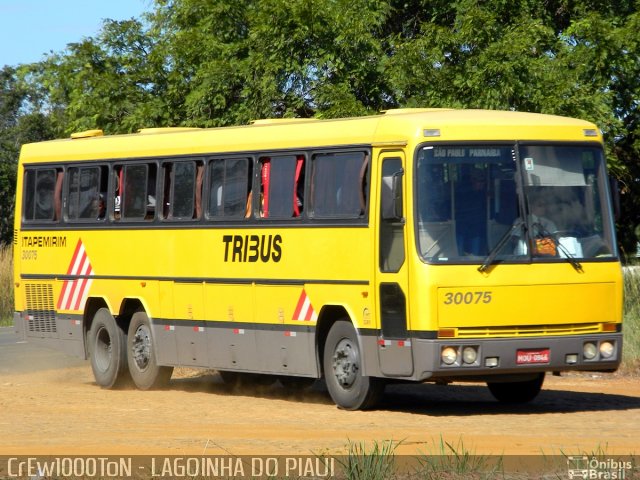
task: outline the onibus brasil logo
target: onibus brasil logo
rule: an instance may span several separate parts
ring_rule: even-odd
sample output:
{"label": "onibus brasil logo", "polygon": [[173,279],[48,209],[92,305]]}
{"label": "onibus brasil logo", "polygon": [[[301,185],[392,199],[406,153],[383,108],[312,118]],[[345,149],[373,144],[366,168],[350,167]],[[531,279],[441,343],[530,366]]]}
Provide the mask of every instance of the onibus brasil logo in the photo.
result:
{"label": "onibus brasil logo", "polygon": [[567,456],[568,478],[573,479],[577,478],[584,479],[613,480],[621,480],[632,477],[626,475],[632,471],[633,467],[632,462],[613,459],[614,458],[603,459],[595,457],[581,456]]}

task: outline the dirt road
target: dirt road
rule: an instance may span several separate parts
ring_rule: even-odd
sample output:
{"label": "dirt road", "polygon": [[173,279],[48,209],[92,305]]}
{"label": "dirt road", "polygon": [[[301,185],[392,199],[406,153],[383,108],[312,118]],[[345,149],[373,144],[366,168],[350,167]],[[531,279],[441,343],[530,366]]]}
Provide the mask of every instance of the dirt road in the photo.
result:
{"label": "dirt road", "polygon": [[399,385],[388,388],[384,403],[376,411],[350,412],[337,410],[320,384],[306,394],[292,393],[277,385],[232,392],[213,371],[177,370],[168,390],[144,392],[133,390],[108,391],[95,386],[89,364],[69,359],[55,352],[17,344],[0,347],[0,397],[0,455],[203,455],[341,454],[347,451],[348,442],[401,441],[395,453],[418,454],[438,454],[441,439],[475,454],[588,454],[597,451],[620,455],[640,454],[640,383],[639,378],[602,374],[547,377],[542,392],[534,402],[525,406],[505,406],[495,402],[483,385]]}

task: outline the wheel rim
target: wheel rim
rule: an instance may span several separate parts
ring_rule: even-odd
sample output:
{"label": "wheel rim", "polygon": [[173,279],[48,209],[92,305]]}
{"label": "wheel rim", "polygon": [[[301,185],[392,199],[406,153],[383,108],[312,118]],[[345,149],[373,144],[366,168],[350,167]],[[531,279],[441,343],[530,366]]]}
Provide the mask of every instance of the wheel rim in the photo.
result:
{"label": "wheel rim", "polygon": [[133,338],[132,347],[132,355],[136,365],[141,370],[145,370],[148,366],[150,362],[151,348],[151,338],[150,331],[146,325],[140,325],[137,329]]}
{"label": "wheel rim", "polygon": [[355,383],[359,373],[359,357],[357,348],[350,339],[342,339],[335,348],[333,356],[333,366],[334,374],[339,385],[346,389],[350,388]]}
{"label": "wheel rim", "polygon": [[113,347],[110,334],[106,328],[101,327],[97,333],[96,337],[94,358],[97,369],[102,372],[106,372],[111,364],[112,363]]}

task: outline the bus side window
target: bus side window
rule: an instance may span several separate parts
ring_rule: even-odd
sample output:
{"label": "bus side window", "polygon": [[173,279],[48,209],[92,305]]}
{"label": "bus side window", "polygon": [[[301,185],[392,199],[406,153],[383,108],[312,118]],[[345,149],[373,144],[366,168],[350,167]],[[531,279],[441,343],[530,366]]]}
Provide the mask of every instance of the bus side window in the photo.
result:
{"label": "bus side window", "polygon": [[63,173],[62,169],[45,168],[47,169],[29,169],[25,171],[23,213],[23,219],[26,221],[59,221],[61,217],[61,197]]}
{"label": "bus side window", "polygon": [[79,220],[104,220],[106,211],[105,208],[105,193],[107,188],[108,174],[108,168],[105,166],[97,166],[93,167],[69,167],[68,172],[67,217],[70,221]]}
{"label": "bus side window", "polygon": [[291,218],[300,217],[303,211],[305,158],[303,155],[286,155],[288,156],[264,157],[260,158],[261,179],[260,217],[265,218]]}
{"label": "bus side window", "polygon": [[312,215],[317,218],[359,218],[366,212],[367,192],[368,156],[363,152],[346,152],[340,153],[317,154],[313,158],[310,191],[310,200],[313,210]]}
{"label": "bus side window", "polygon": [[156,203],[156,193],[155,189],[156,177],[156,164],[134,164],[123,166],[124,173],[121,185],[121,214],[123,219],[130,220],[151,220],[155,217]]}
{"label": "bus side window", "polygon": [[243,219],[247,216],[247,209],[250,205],[252,176],[252,162],[250,158],[229,158],[225,159],[214,159],[209,162],[208,175],[208,196],[207,217],[216,220]]}
{"label": "bus side window", "polygon": [[124,173],[122,165],[118,165],[113,168],[112,182],[113,181],[112,191],[113,193],[113,216],[114,220],[119,220],[121,217],[121,206],[123,187]]}
{"label": "bus side window", "polygon": [[404,174],[401,158],[384,158],[382,166],[382,178],[380,196],[380,221],[379,240],[380,244],[379,261],[380,272],[398,272],[405,261],[404,234],[404,223],[398,215],[402,215],[403,205],[402,178]]}
{"label": "bus side window", "polygon": [[162,216],[164,219],[181,220],[198,219],[201,209],[201,199],[202,177],[204,168],[202,162],[186,161],[180,162],[169,162],[163,165],[164,175],[164,183]]}

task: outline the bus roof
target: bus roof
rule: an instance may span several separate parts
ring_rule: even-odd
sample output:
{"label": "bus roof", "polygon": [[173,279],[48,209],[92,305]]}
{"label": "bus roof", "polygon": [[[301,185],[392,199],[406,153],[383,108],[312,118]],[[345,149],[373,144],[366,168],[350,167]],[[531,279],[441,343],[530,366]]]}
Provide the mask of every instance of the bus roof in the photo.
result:
{"label": "bus roof", "polygon": [[496,141],[535,140],[562,141],[602,141],[601,134],[593,123],[567,117],[508,111],[433,109],[391,109],[379,115],[329,120],[299,119],[271,119],[255,121],[252,125],[202,129],[182,127],[142,129],[139,133],[103,136],[101,130],[74,133],[71,138],[23,145],[22,160],[32,162],[73,161],[87,159],[106,159],[197,154],[224,153],[331,147],[342,145],[402,145],[427,141]]}

